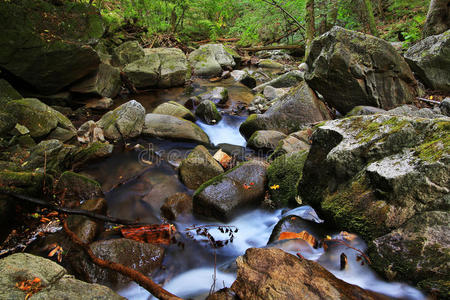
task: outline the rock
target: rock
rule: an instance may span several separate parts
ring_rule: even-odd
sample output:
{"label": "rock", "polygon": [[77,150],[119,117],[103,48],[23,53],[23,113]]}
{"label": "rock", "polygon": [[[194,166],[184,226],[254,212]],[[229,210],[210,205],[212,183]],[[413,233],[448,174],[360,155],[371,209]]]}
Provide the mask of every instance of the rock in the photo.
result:
{"label": "rock", "polygon": [[58,195],[64,195],[65,205],[76,204],[77,207],[81,203],[91,199],[102,197],[103,193],[100,184],[96,181],[89,178],[83,175],[70,171],[66,171],[62,173],[59,179],[55,190]]}
{"label": "rock", "polygon": [[203,100],[197,107],[195,111],[196,116],[197,116],[203,121],[207,124],[215,124],[219,122],[222,118],[222,117],[218,110],[217,109],[215,103],[210,100]]}
{"label": "rock", "polygon": [[205,144],[209,144],[210,142],[208,135],[199,127],[192,122],[179,118],[173,116],[156,114],[147,114],[145,117],[144,127],[142,131],[143,134],[148,135],[155,136],[163,138],[176,139],[189,140],[194,141]]}
{"label": "rock", "polygon": [[42,139],[52,131],[57,128],[66,129],[70,134],[66,135],[63,141],[65,141],[76,135],[76,130],[68,118],[57,111],[48,106],[37,99],[29,98],[25,98],[25,99],[10,101],[5,108],[5,111],[16,118],[20,124],[28,128],[31,136],[35,139]]}
{"label": "rock", "polygon": [[[4,171],[0,171],[0,191],[12,191],[19,194],[37,197],[39,197],[43,194],[44,182],[47,182],[50,186],[54,177],[49,175],[45,175],[41,173],[33,172],[26,172],[22,171],[18,172],[6,170],[2,170]],[[4,198],[4,195],[0,196]]]}
{"label": "rock", "polygon": [[439,35],[430,36],[420,41],[408,49],[404,56],[406,60],[415,74],[427,87],[445,92],[450,94],[450,75],[448,71],[450,68],[450,29]]}
{"label": "rock", "polygon": [[159,73],[161,63],[159,57],[157,53],[152,53],[131,63],[127,64],[123,70],[123,72],[125,75],[136,88],[140,88],[155,87],[158,85],[159,79],[160,74]]}
{"label": "rock", "polygon": [[305,299],[354,299],[356,294],[359,299],[387,299],[389,298],[369,291],[364,290],[358,286],[349,284],[337,278],[317,263],[306,259],[302,259],[278,249],[267,249],[249,248],[244,255],[237,258],[236,261],[238,267],[237,278],[231,288],[240,299],[298,299],[299,295]]}
{"label": "rock", "polygon": [[126,139],[136,137],[140,135],[144,124],[145,108],[140,103],[135,100],[131,100],[102,116],[102,118],[96,124],[102,129],[106,138],[113,140]]}
{"label": "rock", "polygon": [[447,0],[431,0],[424,28],[422,34],[424,38],[434,35],[440,34],[450,29],[450,18],[449,20],[450,9]]}
{"label": "rock", "polygon": [[227,288],[223,288],[211,294],[210,293],[206,299],[207,300],[239,300],[231,289]]}
{"label": "rock", "polygon": [[[316,239],[316,241],[319,241],[321,237],[326,236],[326,231],[324,228],[311,223],[317,221],[322,221],[317,223],[323,223],[323,220],[320,220],[314,210],[309,206],[300,206],[295,209],[291,210],[293,213],[289,211],[282,215],[281,219],[277,223],[273,229],[271,235],[267,244],[274,247],[278,248],[280,244],[278,241],[282,232],[292,232],[299,233],[303,231],[306,231]],[[294,210],[298,210],[297,214]],[[302,218],[303,214],[306,218]]]}
{"label": "rock", "polygon": [[256,85],[256,79],[250,75],[249,71],[235,70],[231,72],[231,76],[237,81],[250,88],[254,88]]}
{"label": "rock", "polygon": [[274,150],[277,146],[280,141],[286,137],[287,136],[283,133],[277,131],[271,130],[260,130],[254,132],[249,139],[247,145],[248,146],[255,149],[269,149]]}
{"label": "rock", "polygon": [[50,174],[54,173],[58,173],[70,167],[72,159],[71,155],[76,151],[76,147],[63,144],[61,141],[54,139],[42,141],[30,150],[31,154],[25,161],[22,165],[22,168],[26,170],[34,170],[39,168],[44,169]]}
{"label": "rock", "polygon": [[6,299],[17,300],[26,298],[26,292],[17,288],[16,285],[19,281],[26,280],[32,281],[36,278],[40,279],[42,290],[32,296],[35,299],[79,299],[118,300],[125,299],[117,294],[108,287],[95,284],[90,284],[76,279],[71,275],[69,275],[66,269],[51,260],[25,253],[16,253],[0,260],[0,267],[2,271],[0,278],[0,298]]}
{"label": "rock", "polygon": [[289,88],[275,88],[269,85],[266,85],[263,91],[264,96],[267,100],[271,101],[277,98],[279,98],[283,96],[287,93],[289,92]]}
{"label": "rock", "polygon": [[76,166],[78,167],[86,163],[95,161],[110,156],[112,153],[114,148],[112,144],[104,143],[98,141],[94,142],[84,147],[79,148],[72,156],[72,160],[74,163],[74,167]]}
{"label": "rock", "polygon": [[56,106],[70,108],[67,106],[71,105],[71,101],[73,100],[73,95],[71,92],[67,91],[63,91],[53,94],[49,95],[45,95],[36,93],[32,93],[28,91],[25,90],[23,91],[25,98],[36,98],[43,102],[44,103],[52,107]]}
{"label": "rock", "polygon": [[113,106],[114,102],[111,98],[103,97],[104,98],[96,99],[91,99],[86,103],[85,108],[89,109],[98,110],[107,110],[111,108]]}
{"label": "rock", "polygon": [[347,117],[365,115],[371,115],[379,113],[383,113],[387,112],[383,109],[371,106],[356,106],[349,112],[345,115]]}
{"label": "rock", "polygon": [[120,70],[107,64],[101,63],[97,71],[93,74],[84,79],[80,82],[75,84],[71,86],[70,91],[78,93],[87,94],[94,94],[99,96],[112,98],[116,97],[119,92],[121,87],[121,83]]}
{"label": "rock", "polygon": [[440,114],[435,113],[435,112],[428,108],[425,108],[419,109],[413,105],[403,105],[393,109],[392,109],[384,113],[385,115],[400,116],[412,117],[427,118],[431,119],[438,118],[445,118],[445,116]]}
{"label": "rock", "polygon": [[167,220],[172,221],[177,220],[180,215],[185,215],[192,214],[192,197],[184,193],[176,193],[166,199],[161,209],[161,213]]}
{"label": "rock", "polygon": [[313,143],[303,170],[303,176],[298,187],[299,194],[304,202],[311,205],[340,228],[360,234],[368,241],[386,234],[402,225],[416,214],[435,209],[448,209],[449,205],[445,198],[449,191],[450,181],[450,172],[449,133],[450,123],[449,119],[428,119],[378,115],[358,116],[328,122],[317,128],[312,137]]}
{"label": "rock", "polygon": [[379,107],[385,109],[393,108],[401,104],[411,102],[417,94],[417,84],[408,65],[397,51],[387,42],[381,39],[335,26],[328,32],[315,39],[311,45],[311,50],[306,62],[310,68],[305,74],[305,79],[311,88],[321,94],[327,102],[344,115],[356,106],[363,105]]}
{"label": "rock", "polygon": [[181,179],[186,186],[191,189],[196,189],[202,184],[210,179],[219,175],[224,172],[222,166],[218,163],[204,146],[199,145],[189,154],[187,158],[182,161],[179,168],[180,174]]}
{"label": "rock", "polygon": [[145,49],[146,56],[147,55],[154,53],[158,55],[160,63],[159,71],[159,75],[158,88],[167,88],[184,85],[188,71],[187,59],[184,53],[180,49],[176,48],[153,48],[151,49]]}
{"label": "rock", "polygon": [[270,59],[263,59],[259,61],[258,66],[261,68],[278,69],[283,69],[283,64],[277,62]]}
{"label": "rock", "polygon": [[226,88],[222,87],[216,87],[212,90],[199,95],[200,101],[209,100],[220,106],[224,106],[228,100],[228,91]]}
{"label": "rock", "polygon": [[[123,264],[144,274],[149,274],[158,269],[161,265],[165,251],[163,247],[147,243],[144,243],[128,239],[121,238],[119,239],[113,239],[97,241],[90,245],[94,255],[102,259]],[[74,267],[79,275],[87,280],[88,282],[113,285],[113,286],[120,285],[130,282],[131,279],[116,272],[98,266],[92,263],[88,258],[84,256],[80,256],[79,263],[74,265]]]}
{"label": "rock", "polygon": [[322,121],[331,118],[324,104],[320,101],[312,90],[308,86],[304,81],[300,85],[294,88],[287,94],[274,103],[264,114],[260,115],[251,114],[243,124],[242,122],[239,130],[244,137],[249,138],[255,131],[262,130],[276,130],[288,134],[299,130],[304,124]]}
{"label": "rock", "polygon": [[[61,8],[42,0],[25,0],[13,4],[6,2],[0,3],[0,17],[3,21],[0,27],[2,34],[0,38],[0,67],[33,86],[41,93],[48,95],[53,94],[96,70],[100,62],[99,55],[86,43],[91,43],[103,35],[104,31],[103,21],[98,11],[93,7],[88,7],[81,3],[63,3]],[[52,15],[51,19],[41,17],[44,15]],[[71,17],[67,18],[68,11],[70,11]]]}
{"label": "rock", "polygon": [[[100,232],[103,227],[103,222],[97,221],[88,217],[72,215],[67,218],[67,222],[68,226],[79,238],[83,242],[87,244],[93,242]],[[104,214],[106,213],[106,202],[104,198],[94,198],[96,199],[91,199],[81,204],[80,209],[90,211],[95,213]]]}
{"label": "rock", "polygon": [[285,60],[289,61],[293,60],[293,57],[288,54],[287,54],[285,50],[262,50],[255,53],[255,56],[260,58],[262,59],[281,60]]}
{"label": "rock", "polygon": [[391,280],[407,280],[412,281],[420,286],[426,287],[428,282],[435,282],[433,289],[425,289],[426,292],[431,293],[443,299],[448,296],[448,284],[445,288],[445,281],[450,282],[450,255],[449,251],[450,243],[450,228],[449,224],[450,214],[448,211],[429,211],[415,216],[399,228],[389,233],[374,240],[370,246],[370,254],[374,262],[373,266],[380,272],[385,274]]}
{"label": "rock", "polygon": [[152,113],[157,114],[169,115],[185,119],[192,121],[195,121],[195,117],[191,112],[191,111],[186,108],[182,105],[174,101],[168,101],[170,102],[166,102],[159,105],[154,109]]}
{"label": "rock", "polygon": [[232,157],[230,156],[221,149],[219,149],[214,155],[213,157],[222,167],[226,169],[227,168],[230,166],[232,159]]}
{"label": "rock", "polygon": [[284,88],[297,86],[299,83],[303,81],[303,72],[295,70],[286,73],[269,81],[255,87],[253,90],[254,91],[258,93],[263,92],[266,86],[271,86],[275,88]]}
{"label": "rock", "polygon": [[208,217],[212,217],[221,221],[229,221],[236,212],[243,207],[260,202],[264,197],[266,180],[266,171],[267,167],[263,162],[255,161],[251,161],[239,165],[223,174],[213,178],[201,185],[194,194],[193,199],[193,207],[194,213]]}
{"label": "rock", "polygon": [[9,114],[1,112],[0,113],[0,136],[3,136],[7,134],[16,127],[17,121],[14,117]]}
{"label": "rock", "polygon": [[447,97],[441,102],[440,107],[442,113],[447,116],[450,117],[450,97]]}
{"label": "rock", "polygon": [[0,111],[2,111],[7,103],[12,100],[16,100],[24,98],[20,95],[20,93],[15,90],[6,80],[2,79],[0,79]]}
{"label": "rock", "polygon": [[304,151],[295,152],[282,155],[276,158],[270,165],[267,171],[269,187],[276,186],[280,186],[277,188],[271,188],[270,191],[271,198],[277,207],[285,207],[289,204],[297,204],[295,199],[298,193],[297,188],[299,182],[302,176],[303,167],[308,155],[308,151],[302,150]]}
{"label": "rock", "polygon": [[113,51],[112,60],[113,65],[122,67],[133,62],[138,60],[144,57],[144,51],[137,41],[128,41],[115,48]]}
{"label": "rock", "polygon": [[301,131],[295,132],[291,134],[279,142],[274,152],[270,158],[274,158],[278,156],[283,154],[296,152],[304,150],[309,151],[310,147],[310,138],[312,133],[312,129],[307,129]]}
{"label": "rock", "polygon": [[236,65],[233,56],[227,48],[220,44],[206,44],[208,45],[203,45],[189,55],[189,61],[193,69],[194,75],[202,77],[216,77],[222,75],[222,68],[231,68]]}

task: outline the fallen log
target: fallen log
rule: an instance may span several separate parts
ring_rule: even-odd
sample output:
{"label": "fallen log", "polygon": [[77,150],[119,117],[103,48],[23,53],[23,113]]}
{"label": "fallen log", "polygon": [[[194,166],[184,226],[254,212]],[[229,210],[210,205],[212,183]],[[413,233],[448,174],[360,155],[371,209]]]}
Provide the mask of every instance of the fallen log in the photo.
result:
{"label": "fallen log", "polygon": [[305,49],[306,48],[302,45],[277,45],[273,46],[262,46],[243,48],[238,48],[238,50],[242,51],[255,52],[265,50],[283,50],[281,49],[288,50],[300,50],[304,51]]}

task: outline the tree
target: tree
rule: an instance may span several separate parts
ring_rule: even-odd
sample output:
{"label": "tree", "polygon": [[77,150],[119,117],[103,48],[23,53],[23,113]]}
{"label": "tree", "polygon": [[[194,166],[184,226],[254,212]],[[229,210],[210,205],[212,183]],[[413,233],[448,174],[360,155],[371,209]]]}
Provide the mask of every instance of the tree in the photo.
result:
{"label": "tree", "polygon": [[444,32],[450,28],[450,0],[431,0],[423,33],[423,38],[433,35],[439,34]]}
{"label": "tree", "polygon": [[309,53],[311,44],[313,39],[314,39],[315,33],[315,27],[314,6],[314,0],[307,0],[306,3],[306,14],[305,18],[306,26],[306,36],[305,59],[306,59]]}
{"label": "tree", "polygon": [[369,27],[371,34],[375,36],[378,36],[378,30],[377,30],[373,12],[371,0],[363,0],[362,7],[364,11],[367,18],[367,23]]}

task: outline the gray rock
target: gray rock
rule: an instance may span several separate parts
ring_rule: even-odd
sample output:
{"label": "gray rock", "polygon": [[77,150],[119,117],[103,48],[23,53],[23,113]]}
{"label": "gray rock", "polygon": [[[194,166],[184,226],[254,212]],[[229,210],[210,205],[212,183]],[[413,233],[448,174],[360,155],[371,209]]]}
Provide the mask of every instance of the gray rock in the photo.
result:
{"label": "gray rock", "polygon": [[250,138],[249,139],[247,145],[248,146],[255,149],[269,149],[274,150],[282,139],[286,138],[286,134],[273,130],[260,130],[255,132],[254,132]]}
{"label": "gray rock", "polygon": [[182,161],[179,168],[180,173],[180,177],[183,182],[188,188],[192,189],[196,189],[202,184],[210,179],[219,175],[223,173],[224,171],[222,167],[213,157],[205,147],[201,145],[199,145],[189,154],[187,158]]}
{"label": "gray rock", "polygon": [[202,129],[192,122],[179,118],[173,116],[156,114],[147,114],[145,117],[144,127],[142,131],[143,134],[148,135],[155,136],[163,138],[175,139],[188,140],[194,141],[205,144],[209,144],[210,142],[209,138],[205,132]]}
{"label": "gray rock", "polygon": [[417,84],[408,65],[398,52],[387,42],[381,39],[335,26],[328,32],[315,39],[312,43],[310,53],[306,61],[310,69],[305,74],[305,79],[311,88],[323,95],[325,101],[337,109],[340,113],[345,114],[358,105],[374,106],[386,109],[390,109],[404,103],[411,102],[417,94]]}
{"label": "gray rock", "polygon": [[223,221],[229,221],[236,212],[243,207],[249,205],[256,204],[264,199],[265,187],[267,181],[266,176],[266,171],[267,167],[263,162],[255,161],[251,161],[237,166],[223,174],[213,178],[201,185],[194,194],[193,199],[193,208],[194,212],[200,215],[217,219]]}
{"label": "gray rock", "polygon": [[313,131],[310,129],[306,129],[301,131],[295,132],[283,139],[279,142],[272,156],[271,157],[273,158],[283,154],[296,152],[304,150],[308,151],[310,148],[310,143],[311,135]]}
{"label": "gray rock", "polygon": [[168,220],[173,221],[179,219],[180,216],[192,214],[192,209],[193,205],[192,201],[192,197],[187,194],[183,193],[176,193],[166,199],[161,209],[161,214]]}
{"label": "gray rock", "polygon": [[289,88],[275,88],[269,85],[266,85],[263,91],[264,96],[267,100],[271,101],[277,98],[279,98],[283,96],[289,92]]}
{"label": "gray rock", "polygon": [[277,69],[283,69],[283,64],[277,62],[271,59],[263,59],[259,61],[258,65],[260,68]]}
{"label": "gray rock", "polygon": [[159,57],[157,53],[151,53],[131,63],[127,64],[123,70],[125,75],[131,82],[136,88],[140,88],[155,87],[158,85],[160,73],[159,74],[161,62]]}
{"label": "gray rock", "polygon": [[120,70],[107,64],[101,63],[97,71],[93,74],[82,80],[82,81],[71,86],[70,91],[79,93],[88,94],[95,94],[104,97],[112,98],[116,97],[120,90],[121,86]]}
{"label": "gray rock", "polygon": [[424,28],[422,33],[423,37],[426,37],[434,35],[440,34],[450,29],[449,9],[448,0],[431,0]]}
{"label": "gray rock", "polygon": [[118,300],[126,299],[117,294],[108,287],[95,284],[90,284],[76,279],[71,275],[68,274],[67,270],[51,260],[25,253],[16,253],[0,260],[0,267],[2,271],[0,278],[0,299],[20,300],[26,298],[26,292],[16,288],[16,284],[20,281],[25,280],[32,280],[39,278],[43,289],[31,297],[34,299],[77,299]]}
{"label": "gray rock", "polygon": [[154,109],[152,113],[156,114],[160,114],[169,115],[185,119],[192,121],[195,121],[195,117],[192,113],[192,112],[182,105],[174,101],[168,101],[170,102],[163,103],[158,106]]}
{"label": "gray rock", "polygon": [[145,109],[140,103],[135,100],[131,100],[126,103],[107,113],[97,122],[98,127],[102,128],[104,135],[107,139],[115,140],[131,138],[141,135],[140,134],[144,125]]}
{"label": "gray rock", "polygon": [[379,113],[383,113],[387,112],[383,109],[377,108],[378,107],[366,106],[355,106],[351,111],[346,114],[346,117],[364,115],[370,115]]}
{"label": "gray rock", "polygon": [[450,117],[450,97],[447,97],[442,101],[440,105],[440,109],[442,113],[443,114],[449,117]]}
{"label": "gray rock", "polygon": [[422,118],[428,118],[432,119],[437,118],[445,118],[445,116],[440,114],[435,113],[434,111],[428,108],[424,108],[420,109],[412,105],[404,105],[388,111],[384,113],[384,114],[396,116],[417,117]]}
{"label": "gray rock", "polygon": [[122,67],[144,57],[144,51],[137,41],[128,41],[113,49],[112,61],[113,65]]}
{"label": "gray rock", "polygon": [[231,72],[231,76],[235,79],[235,81],[239,82],[246,86],[250,88],[254,88],[256,85],[256,79],[247,71],[239,70],[235,70]]}
{"label": "gray rock", "polygon": [[203,45],[189,55],[189,61],[193,69],[194,75],[204,77],[210,77],[221,76],[223,68],[231,68],[236,65],[233,56],[227,48],[220,44],[206,44],[208,45]]}
{"label": "gray rock", "polygon": [[25,161],[22,165],[22,168],[26,170],[34,170],[38,168],[44,169],[45,166],[46,172],[54,172],[58,173],[70,167],[71,161],[71,156],[76,150],[76,146],[64,145],[61,141],[54,139],[42,141],[30,150],[31,154]]}
{"label": "gray rock", "polygon": [[[82,242],[88,244],[94,241],[99,234],[103,228],[103,222],[99,221],[83,216],[72,215],[67,218],[67,224],[70,229],[77,235]],[[93,198],[86,201],[81,204],[80,209],[97,213],[102,214],[106,214],[106,200],[103,198]]]}
{"label": "gray rock", "polygon": [[90,144],[98,141],[103,142],[105,141],[103,131],[100,127],[96,126],[98,124],[91,120],[88,121],[81,125],[77,132],[77,138],[80,143],[86,144]]}
{"label": "gray rock", "polygon": [[72,155],[72,159],[74,167],[78,167],[86,163],[95,161],[100,159],[104,159],[112,154],[114,146],[110,144],[97,141],[90,144],[84,147],[78,148]]}
{"label": "gray rock", "polygon": [[416,75],[427,87],[449,93],[450,91],[450,75],[448,71],[450,68],[450,29],[439,35],[430,36],[420,41],[410,48],[408,50],[405,54],[405,58],[409,65]]}
{"label": "gray rock", "polygon": [[158,88],[167,88],[184,85],[188,70],[187,60],[185,55],[180,49],[176,48],[153,48],[151,49],[144,49],[146,55],[150,55],[153,53],[157,54],[160,62]]}
{"label": "gray rock", "polygon": [[195,111],[196,116],[197,116],[203,121],[208,124],[215,124],[219,122],[222,118],[223,117],[221,115],[217,109],[215,103],[210,100],[203,100],[197,107]]}
{"label": "gray rock", "polygon": [[254,91],[258,93],[263,91],[264,90],[266,86],[271,86],[275,88],[284,88],[297,86],[299,83],[303,81],[303,72],[295,70],[286,73],[280,76],[262,84],[255,87],[253,90]]}
{"label": "gray rock", "polygon": [[74,204],[74,203],[78,206],[79,204],[91,199],[102,197],[103,193],[100,184],[96,181],[85,176],[71,171],[66,171],[62,173],[54,190],[59,194],[64,194],[64,198],[67,204]]}
{"label": "gray rock", "polygon": [[12,130],[14,129],[17,123],[17,121],[14,117],[9,114],[1,112],[0,113],[0,136],[6,135],[7,134]]}
{"label": "gray rock", "polygon": [[200,100],[204,101],[205,100],[209,100],[213,102],[218,105],[222,105],[221,106],[225,105],[228,100],[228,91],[226,88],[222,87],[216,87],[210,91],[204,93],[199,95]]}
{"label": "gray rock", "polygon": [[260,115],[253,114],[249,116],[245,122],[241,124],[239,131],[248,139],[255,131],[262,130],[276,130],[288,134],[299,130],[306,124],[326,120],[331,118],[323,102],[320,101],[312,90],[308,86],[304,81],[300,85],[294,88],[287,94],[274,103],[264,114]]}

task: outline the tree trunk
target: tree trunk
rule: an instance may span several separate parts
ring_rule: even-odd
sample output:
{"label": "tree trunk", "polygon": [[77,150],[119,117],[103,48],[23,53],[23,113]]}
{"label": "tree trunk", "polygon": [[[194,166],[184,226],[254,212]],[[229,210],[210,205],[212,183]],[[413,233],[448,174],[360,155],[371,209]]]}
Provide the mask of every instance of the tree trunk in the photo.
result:
{"label": "tree trunk", "polygon": [[363,9],[367,18],[367,23],[368,23],[371,34],[375,36],[378,36],[378,32],[377,30],[373,12],[371,0],[363,0]]}
{"label": "tree trunk", "polygon": [[423,33],[423,38],[433,35],[437,35],[446,31],[450,28],[450,0],[431,0]]}
{"label": "tree trunk", "polygon": [[330,7],[328,13],[327,20],[328,18],[327,26],[327,30],[330,30],[336,23],[338,11],[339,7],[338,0],[331,0],[330,3]]}
{"label": "tree trunk", "polygon": [[319,30],[318,30],[320,35],[326,32],[327,30],[328,25],[327,24],[327,1],[323,0],[320,0],[319,2],[320,20]]}
{"label": "tree trunk", "polygon": [[313,39],[314,39],[315,33],[315,28],[314,7],[314,0],[307,0],[306,3],[306,15],[305,19],[306,25],[306,44],[305,59],[306,59],[309,53],[311,44]]}

